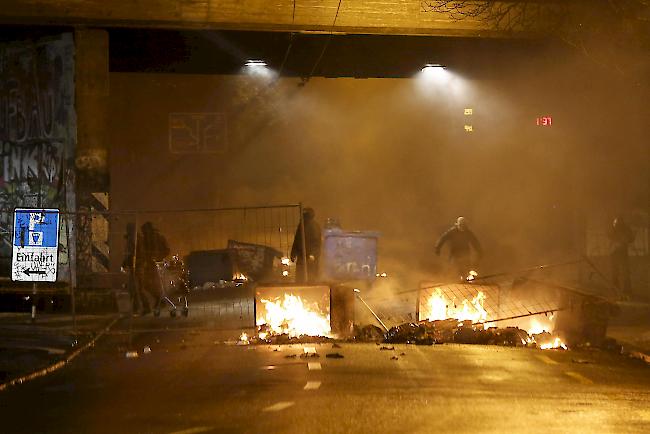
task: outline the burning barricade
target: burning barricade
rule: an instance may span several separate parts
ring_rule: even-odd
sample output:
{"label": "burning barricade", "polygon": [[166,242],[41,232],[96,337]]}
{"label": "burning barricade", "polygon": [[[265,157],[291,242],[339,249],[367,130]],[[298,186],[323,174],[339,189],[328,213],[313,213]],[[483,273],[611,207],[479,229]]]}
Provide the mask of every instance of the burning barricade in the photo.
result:
{"label": "burning barricade", "polygon": [[[560,348],[567,349],[560,337],[552,334],[554,316],[532,315],[507,321],[503,327],[497,327],[497,318],[491,316],[498,310],[493,306],[487,307],[488,294],[495,289],[486,285],[471,287],[472,295],[461,298],[460,286],[466,293],[468,285],[450,285],[446,287],[432,287],[427,291],[421,293],[418,303],[418,322],[402,324],[392,328],[386,333],[385,342],[396,343],[432,344],[451,343],[536,347],[541,349]],[[466,280],[470,281],[478,275],[472,272]],[[542,312],[548,314],[553,312]]]}
{"label": "burning barricade", "polygon": [[329,287],[321,286],[304,286],[300,287],[270,286],[258,288],[256,292],[255,309],[257,336],[260,341],[278,344],[296,342],[316,342],[328,340],[332,337],[332,333],[330,313],[330,292]]}

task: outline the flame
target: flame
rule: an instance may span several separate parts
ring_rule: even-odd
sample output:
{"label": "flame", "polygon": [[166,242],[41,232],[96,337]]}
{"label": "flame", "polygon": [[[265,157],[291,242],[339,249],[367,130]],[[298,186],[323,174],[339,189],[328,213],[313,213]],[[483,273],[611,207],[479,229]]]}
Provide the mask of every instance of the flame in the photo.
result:
{"label": "flame", "polygon": [[282,270],[282,276],[285,277],[289,276],[289,272],[288,270],[284,270],[283,272]]}
{"label": "flame", "polygon": [[430,309],[428,320],[432,321],[437,320],[443,320],[453,318],[461,321],[470,320],[475,323],[487,321],[488,314],[483,305],[486,298],[485,294],[481,290],[470,302],[465,298],[459,306],[455,305],[449,302],[443,294],[440,288],[436,288],[436,292],[432,294],[428,301],[428,305]]}
{"label": "flame", "polygon": [[249,344],[249,338],[247,334],[248,333],[243,332],[242,333],[239,338],[239,343],[242,344]]}
{"label": "flame", "polygon": [[260,326],[266,325],[271,332],[275,334],[287,334],[291,337],[296,337],[304,335],[309,336],[329,336],[331,331],[329,314],[323,314],[318,308],[317,304],[310,306],[305,303],[300,296],[296,296],[292,294],[284,294],[284,297],[277,297],[273,300],[263,299],[261,301],[265,308],[266,312],[264,316],[258,319],[257,325]]}
{"label": "flame", "polygon": [[246,281],[247,281],[247,277],[243,274],[241,272],[237,272],[233,277],[233,280]]}
{"label": "flame", "polygon": [[286,257],[283,257],[281,260],[281,264],[285,266],[289,266],[290,264],[290,259]]}
{"label": "flame", "polygon": [[552,333],[554,327],[553,322],[554,316],[550,315],[548,318],[544,317],[544,319],[537,317],[532,317],[529,325],[527,329],[528,334],[532,336],[538,334],[545,332]]}
{"label": "flame", "polygon": [[471,270],[465,280],[469,282],[475,280],[478,275],[477,271]]}
{"label": "flame", "polygon": [[552,342],[541,344],[539,348],[543,350],[550,349],[561,348],[565,350],[569,349],[567,347],[562,341],[559,337],[555,337],[555,338]]}

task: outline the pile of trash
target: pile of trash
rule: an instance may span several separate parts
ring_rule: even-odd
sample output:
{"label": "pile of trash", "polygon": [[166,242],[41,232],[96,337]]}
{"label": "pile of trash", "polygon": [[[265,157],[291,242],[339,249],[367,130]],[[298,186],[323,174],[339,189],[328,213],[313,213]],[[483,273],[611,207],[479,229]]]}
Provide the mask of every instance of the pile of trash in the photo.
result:
{"label": "pile of trash", "polygon": [[455,319],[432,321],[423,321],[415,323],[407,323],[391,328],[387,333],[383,333],[377,326],[367,326],[357,330],[356,340],[366,342],[402,343],[421,345],[428,345],[449,343],[538,347],[554,341],[555,337],[547,332],[533,335],[529,335],[527,331],[514,327],[497,328],[493,327],[485,329],[483,324],[474,324],[470,321],[459,321]]}

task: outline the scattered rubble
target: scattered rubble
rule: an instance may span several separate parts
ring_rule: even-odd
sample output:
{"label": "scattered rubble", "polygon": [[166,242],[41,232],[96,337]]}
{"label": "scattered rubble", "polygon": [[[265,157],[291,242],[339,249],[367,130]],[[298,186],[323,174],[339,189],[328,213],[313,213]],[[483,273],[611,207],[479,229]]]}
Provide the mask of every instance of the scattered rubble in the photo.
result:
{"label": "scattered rubble", "polygon": [[372,325],[368,325],[361,328],[355,326],[354,335],[356,341],[361,342],[382,342],[384,339],[384,332],[379,327]]}
{"label": "scattered rubble", "polygon": [[394,346],[389,347],[387,346],[382,346],[378,349],[385,351],[391,351],[395,350]]}
{"label": "scattered rubble", "polygon": [[304,353],[300,355],[300,358],[318,358],[321,356],[317,353],[313,352],[314,353]]}
{"label": "scattered rubble", "polygon": [[327,355],[326,353],[326,358],[341,359],[345,357],[342,354],[338,353],[328,353]]}
{"label": "scattered rubble", "polygon": [[407,323],[391,328],[386,334],[384,342],[389,343],[406,343],[420,345],[429,345],[445,343],[479,344],[488,345],[515,346],[535,346],[548,342],[553,342],[554,336],[546,332],[531,336],[524,330],[514,327],[499,328],[495,327],[484,329],[483,324],[474,324],[470,321],[460,321],[453,319],[448,320],[426,321],[415,323]]}

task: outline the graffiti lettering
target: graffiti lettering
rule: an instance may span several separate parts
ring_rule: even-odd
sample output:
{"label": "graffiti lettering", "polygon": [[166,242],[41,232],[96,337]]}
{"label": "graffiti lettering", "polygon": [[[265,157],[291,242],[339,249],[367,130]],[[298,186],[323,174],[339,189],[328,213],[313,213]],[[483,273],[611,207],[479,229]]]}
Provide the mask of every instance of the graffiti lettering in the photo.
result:
{"label": "graffiti lettering", "polygon": [[64,175],[67,160],[72,168],[76,134],[74,108],[74,44],[70,33],[58,36],[35,41],[0,44],[0,208],[6,212],[0,212],[0,275],[8,275],[7,260],[11,258],[12,214],[10,210],[16,207],[34,207],[65,208],[69,202],[65,196],[74,194],[73,181]]}

